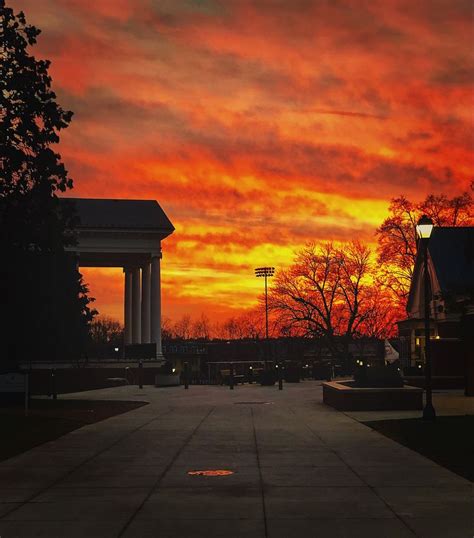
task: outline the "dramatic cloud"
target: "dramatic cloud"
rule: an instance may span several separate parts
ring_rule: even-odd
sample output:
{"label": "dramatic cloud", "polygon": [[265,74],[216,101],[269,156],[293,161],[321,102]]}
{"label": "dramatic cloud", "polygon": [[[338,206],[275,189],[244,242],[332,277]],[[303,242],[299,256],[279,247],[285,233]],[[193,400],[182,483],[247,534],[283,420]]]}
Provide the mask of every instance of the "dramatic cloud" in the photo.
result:
{"label": "dramatic cloud", "polygon": [[[164,314],[172,317],[205,311],[215,319],[256,303],[261,283],[253,277],[253,267],[265,263],[283,267],[290,262],[296,249],[309,240],[347,241],[355,236],[374,243],[374,230],[385,216],[390,198],[402,194],[417,201],[432,192],[453,195],[469,188],[473,172],[472,102],[473,90],[472,21],[473,9],[471,0],[323,0],[47,0],[10,0],[10,6],[25,11],[28,21],[43,30],[33,54],[52,59],[51,73],[60,104],[76,113],[70,128],[63,133],[60,151],[75,183],[74,196],[157,198],[177,228],[175,234],[163,243]],[[89,270],[85,273],[100,311],[121,318],[121,270]]]}

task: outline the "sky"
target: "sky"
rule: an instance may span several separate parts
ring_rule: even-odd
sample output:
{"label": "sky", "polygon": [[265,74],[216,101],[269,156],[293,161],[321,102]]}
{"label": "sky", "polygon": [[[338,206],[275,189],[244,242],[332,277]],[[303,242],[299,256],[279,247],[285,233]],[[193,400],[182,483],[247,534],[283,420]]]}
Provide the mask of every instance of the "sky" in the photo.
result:
{"label": "sky", "polygon": [[[264,264],[282,268],[291,264],[295,251],[309,241],[346,241],[355,239],[375,244],[375,230],[387,215],[390,198],[403,194],[416,202],[430,193],[454,196],[468,189],[473,176],[473,5],[471,0],[93,0],[8,0],[7,5],[25,12],[28,22],[43,30],[32,54],[52,61],[50,72],[60,105],[75,112],[69,129],[62,131],[59,151],[74,182],[73,197],[157,199],[177,230],[162,243],[163,315],[176,320],[187,312],[196,318],[202,311],[215,321],[257,305],[263,281],[254,277],[253,268]],[[83,269],[100,313],[122,320],[123,275],[120,269]]]}

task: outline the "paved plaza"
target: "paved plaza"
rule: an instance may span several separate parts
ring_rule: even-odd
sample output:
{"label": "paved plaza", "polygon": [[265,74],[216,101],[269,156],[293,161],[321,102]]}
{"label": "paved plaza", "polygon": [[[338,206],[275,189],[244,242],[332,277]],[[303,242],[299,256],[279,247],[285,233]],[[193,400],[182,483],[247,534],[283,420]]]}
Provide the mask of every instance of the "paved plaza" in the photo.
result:
{"label": "paved plaza", "polygon": [[[71,398],[133,400],[149,401],[149,405],[80,429],[0,464],[0,538],[23,537],[111,537],[210,538],[369,537],[398,538],[418,536],[430,538],[473,538],[473,484],[365,426],[352,417],[323,405],[320,382],[306,381],[300,384],[286,385],[282,392],[275,387],[239,386],[233,391],[221,386],[193,386],[187,391],[180,387],[158,389],[146,386],[143,390],[131,386],[67,395]],[[188,470],[232,470],[232,475],[211,477],[189,475]]]}

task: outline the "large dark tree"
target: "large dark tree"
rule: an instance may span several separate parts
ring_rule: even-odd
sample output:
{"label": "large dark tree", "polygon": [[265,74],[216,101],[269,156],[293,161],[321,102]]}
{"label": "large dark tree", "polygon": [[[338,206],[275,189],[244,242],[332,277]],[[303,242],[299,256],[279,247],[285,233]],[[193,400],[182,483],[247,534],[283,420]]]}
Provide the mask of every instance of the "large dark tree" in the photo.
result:
{"label": "large dark tree", "polygon": [[28,53],[28,47],[35,44],[40,31],[27,23],[22,12],[16,14],[0,0],[0,250],[2,257],[0,268],[0,291],[2,299],[1,342],[3,349],[0,355],[5,361],[68,358],[81,353],[86,339],[92,314],[88,306],[90,300],[72,256],[65,251],[65,247],[74,243],[73,215],[61,209],[57,194],[72,188],[72,183],[58,153],[51,148],[59,142],[59,131],[69,125],[73,112],[63,110],[57,103],[48,72],[49,61],[36,59]]}
{"label": "large dark tree", "polygon": [[277,273],[270,294],[270,308],[276,313],[280,327],[296,330],[295,334],[317,338],[329,351],[334,359],[348,360],[350,341],[364,333],[363,328],[369,317],[375,317],[374,285],[370,283],[371,275],[370,250],[359,242],[352,242],[339,249],[330,242],[319,245],[309,244],[297,254],[293,265]]}

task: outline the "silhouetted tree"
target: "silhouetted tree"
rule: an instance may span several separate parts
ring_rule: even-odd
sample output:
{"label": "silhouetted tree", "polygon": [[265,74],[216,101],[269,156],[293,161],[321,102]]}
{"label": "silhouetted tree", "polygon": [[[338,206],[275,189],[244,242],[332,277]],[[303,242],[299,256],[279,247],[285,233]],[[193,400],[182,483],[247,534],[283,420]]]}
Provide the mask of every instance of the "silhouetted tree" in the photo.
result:
{"label": "silhouetted tree", "polygon": [[208,317],[205,313],[201,313],[200,317],[192,323],[191,336],[196,339],[205,340],[210,340],[211,336],[211,325],[210,321]]}
{"label": "silhouetted tree", "polygon": [[220,325],[219,330],[219,334],[221,338],[228,340],[234,340],[242,338],[242,333],[241,328],[236,317],[231,316]]}
{"label": "silhouetted tree", "polygon": [[396,323],[406,317],[406,312],[402,309],[398,308],[394,304],[391,296],[384,287],[383,282],[376,278],[374,284],[366,288],[364,311],[364,316],[355,334],[356,337],[365,338],[374,338],[381,339],[392,338],[397,335],[397,327]]}
{"label": "silhouetted tree", "polygon": [[161,321],[161,333],[163,341],[168,341],[172,339],[173,337],[173,325],[172,321],[169,317],[165,316],[162,316]]}
{"label": "silhouetted tree", "polygon": [[373,303],[370,299],[370,290],[371,284],[367,281],[371,274],[370,249],[357,242],[353,242],[340,249],[329,243],[318,245],[310,244],[299,252],[292,266],[277,273],[270,294],[270,308],[278,314],[280,325],[288,330],[293,329],[293,333],[316,338],[329,350],[334,359],[348,361],[348,349],[350,341],[359,334],[362,324],[372,310]]}
{"label": "silhouetted tree", "polygon": [[185,340],[190,338],[191,334],[191,324],[192,324],[190,315],[184,314],[182,318],[175,323],[173,329],[173,334],[175,338]]}
{"label": "silhouetted tree", "polygon": [[95,317],[90,326],[90,344],[88,347],[88,356],[92,358],[120,358],[123,345],[123,325],[118,321],[106,316]]}
{"label": "silhouetted tree", "polygon": [[426,214],[432,219],[436,226],[465,226],[470,225],[474,222],[473,209],[473,200],[469,192],[450,199],[444,195],[429,195],[423,202],[416,204],[411,202],[403,196],[392,199],[389,210],[390,215],[377,230],[378,240],[378,260],[385,287],[391,291],[393,299],[400,307],[405,308],[413,272],[417,249],[416,224],[421,215]]}
{"label": "silhouetted tree", "polygon": [[51,359],[81,354],[88,337],[88,327],[93,314],[88,305],[90,301],[73,257],[65,252],[65,247],[74,243],[73,225],[75,216],[61,209],[56,193],[72,188],[72,183],[58,153],[51,148],[59,141],[59,131],[69,125],[73,112],[63,110],[56,102],[56,96],[51,89],[51,78],[48,73],[49,61],[36,59],[28,53],[27,47],[35,44],[40,30],[26,23],[23,12],[16,14],[0,0],[0,249],[2,256],[0,267],[0,293],[8,308],[2,308],[1,340],[6,352],[1,354],[6,360],[16,360],[41,357]]}
{"label": "silhouetted tree", "polygon": [[91,324],[90,331],[92,342],[96,344],[104,344],[121,345],[123,336],[123,327],[119,321],[106,316],[101,316],[94,319]]}
{"label": "silhouetted tree", "polygon": [[[240,332],[243,338],[254,339],[264,338],[265,332],[265,311],[264,300],[262,297],[262,304],[256,308],[244,311],[237,319],[237,324],[241,327]],[[270,336],[275,336],[277,332],[272,322],[269,330]],[[270,319],[270,323],[274,320]]]}

